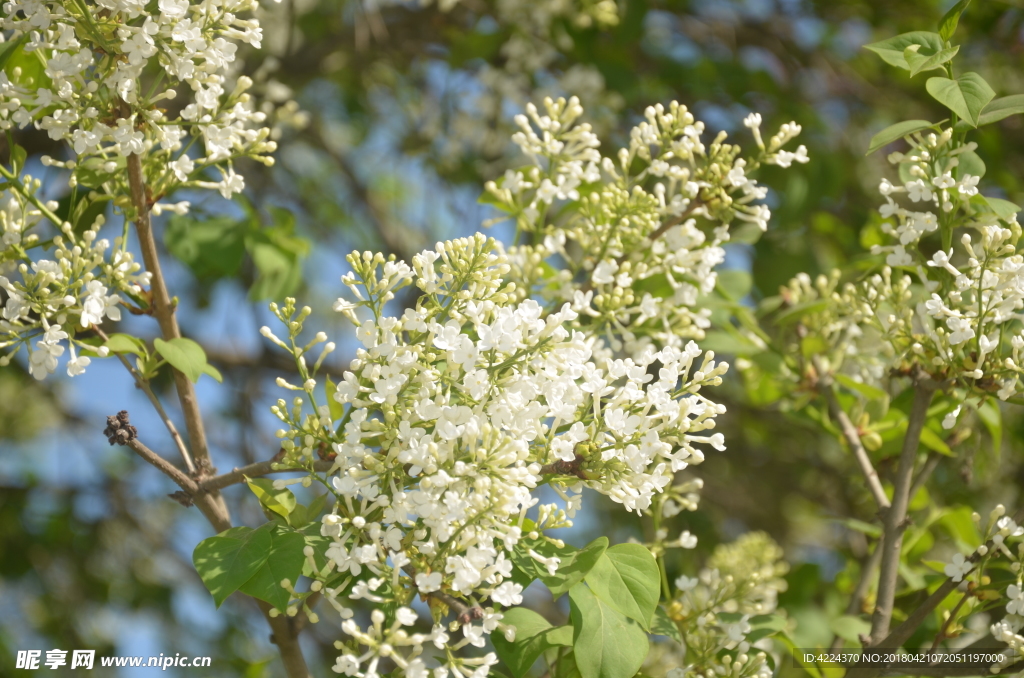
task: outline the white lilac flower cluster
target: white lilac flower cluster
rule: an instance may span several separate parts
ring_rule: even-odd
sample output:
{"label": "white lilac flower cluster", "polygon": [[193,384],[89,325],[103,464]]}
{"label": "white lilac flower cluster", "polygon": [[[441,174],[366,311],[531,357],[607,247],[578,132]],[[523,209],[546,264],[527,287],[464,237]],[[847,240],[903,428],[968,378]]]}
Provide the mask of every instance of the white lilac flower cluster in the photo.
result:
{"label": "white lilac flower cluster", "polygon": [[[705,398],[702,388],[719,384],[728,366],[690,343],[683,347],[648,348],[632,358],[618,358],[598,337],[570,328],[577,315],[568,302],[548,311],[533,299],[518,300],[514,284],[502,280],[511,268],[496,242],[480,235],[441,244],[414,257],[412,266],[369,253],[349,255],[352,272],[342,279],[358,302],[339,300],[335,308],[356,323],[361,346],[339,385],[327,384],[328,401],[320,399],[315,371],[334,344],[326,344],[310,372],[304,355],[327,338],[322,332],[303,348],[294,342],[309,311],[274,307],[290,333],[287,343],[265,328],[263,335],[295,355],[304,383],[283,386],[304,392],[315,413],[302,414],[302,396],[289,409],[283,399],[273,411],[288,427],[279,432],[286,454],[293,462],[307,462],[328,448],[336,455],[334,471],[322,479],[338,499],[334,511],[323,518],[322,534],[333,540],[316,575],[333,604],[346,616],[348,598],[404,604],[409,596],[443,591],[474,607],[489,599],[502,606],[521,603],[522,585],[511,580],[516,552],[555,573],[560,560],[546,552],[545,529],[566,525],[580,507],[582,488],[589,487],[636,511],[647,509],[680,469],[704,459],[704,446],[725,449],[721,433],[708,434],[724,407]],[[398,627],[379,626],[350,635],[368,650],[341,657],[338,669],[351,675],[365,670],[365,662],[401,645],[388,634],[405,633]],[[487,607],[479,624],[468,622],[455,650],[468,643],[483,647],[484,635],[500,627],[501,613]],[[410,284],[421,292],[415,306],[394,317],[383,310],[396,291]],[[526,515],[539,500],[531,494],[542,484],[550,485],[566,503],[565,510],[543,505],[536,523]],[[685,506],[700,483],[689,484],[671,495]],[[408,638],[415,655],[421,642]]]}
{"label": "white lilac flower cluster", "polygon": [[[1024,626],[1024,542],[1020,541],[1024,534],[1024,528],[1006,513],[1005,507],[1000,504],[991,511],[985,533],[984,542],[969,559],[959,552],[953,556],[951,562],[945,566],[944,573],[954,581],[960,583],[960,591],[979,590],[979,595],[967,598],[962,608],[962,616],[965,620],[971,613],[990,609],[985,601],[989,599],[981,589],[988,583],[987,568],[1006,569],[1003,565],[989,563],[995,558],[1004,557],[1010,561],[1009,570],[1015,574],[1015,579],[1002,592],[1008,600],[1005,606],[1006,616],[990,626],[990,632],[995,640],[1006,644],[1011,652],[1005,652],[1003,661],[990,667],[993,674],[1020,660],[1024,652],[1024,635],[1020,634]],[[1017,541],[1016,549],[1011,550],[1008,540]],[[982,517],[976,513],[972,516],[979,524]]]}
{"label": "white lilac flower cluster", "polygon": [[[1024,257],[1017,252],[1021,233],[1012,204],[978,194],[978,176],[959,171],[960,165],[971,168],[974,144],[955,146],[951,143],[952,129],[939,134],[914,134],[910,153],[893,153],[888,159],[899,166],[904,182],[899,187],[884,179],[879,187],[887,202],[881,206],[882,232],[892,238],[892,244],[873,246],[872,253],[886,255],[886,266],[878,273],[841,286],[839,273],[813,281],[803,274],[782,290],[783,309],[797,309],[804,329],[826,340],[830,351],[825,360],[833,369],[843,369],[870,383],[883,379],[889,372],[920,365],[939,381],[950,379],[983,395],[991,393],[1004,400],[1019,394],[1024,331]],[[931,233],[938,242],[922,240]]]}
{"label": "white lilac flower cluster", "polygon": [[804,146],[791,153],[781,148],[800,132],[799,124],[786,124],[766,145],[760,136],[760,116],[753,114],[746,120],[760,151],[750,159],[741,157],[739,147],[726,143],[722,132],[707,146],[702,139],[704,127],[682,104],[648,107],[644,120],[630,133],[630,144],[612,157],[601,156],[598,139],[589,124],[578,122],[583,111],[577,99],[544,102],[544,115],[532,106],[515,120],[521,129],[513,138],[532,164],[521,170],[509,170],[500,182],[486,185],[490,201],[515,219],[518,238],[507,250],[520,299],[539,295],[556,305],[568,301],[593,333],[606,336],[611,346],[637,356],[649,346],[680,346],[688,338],[701,339],[710,323],[708,310],[697,308],[698,297],[714,290],[717,278],[714,268],[725,259],[723,244],[730,239],[730,224],[738,220],[759,233],[767,228],[770,210],[759,202],[768,191],[749,176],[761,164],[789,165],[808,160]]}
{"label": "white lilac flower cluster", "polygon": [[733,543],[718,545],[697,577],[681,576],[675,581],[675,595],[665,610],[673,628],[660,630],[678,642],[654,645],[645,665],[645,674],[679,678],[716,675],[768,678],[773,674],[767,656],[772,649],[771,641],[766,639],[770,632],[779,630],[781,618],[771,614],[777,609],[777,595],[786,589],[785,573],[789,570],[781,548],[764,532],[752,532],[742,536]]}
{"label": "white lilac flower cluster", "polygon": [[[149,284],[150,275],[140,269],[120,237],[113,244],[97,235],[104,221],[101,215],[88,230],[77,232],[65,221],[62,233],[46,243],[52,250],[47,258],[29,259],[25,249],[39,244],[38,234],[24,232],[37,224],[45,211],[51,214],[56,205],[39,203],[39,207],[14,191],[4,194],[0,219],[4,249],[0,251],[0,321],[0,366],[6,366],[23,345],[27,351],[29,372],[39,381],[56,371],[59,359],[68,350],[67,372],[70,377],[81,374],[91,361],[87,355],[79,355],[75,347],[89,351],[96,348],[73,337],[77,328],[88,329],[106,319],[120,320],[122,298],[113,290],[119,290],[137,300],[143,293],[142,286]],[[38,190],[39,182],[26,176],[26,191]],[[106,355],[106,349],[100,347],[99,354]]]}
{"label": "white lilac flower cluster", "polygon": [[[245,156],[271,165],[275,145],[267,128],[258,128],[267,114],[253,109],[247,77],[228,80],[240,42],[259,47],[261,34],[257,21],[241,16],[255,7],[253,0],[210,0],[200,3],[166,0],[148,4],[137,0],[98,0],[94,2],[5,1],[0,22],[5,68],[0,74],[0,130],[15,131],[30,125],[67,144],[68,161],[43,156],[42,165],[61,168],[70,202],[59,216],[57,202],[40,199],[41,182],[24,173],[24,151],[10,148],[10,167],[0,167],[4,182],[0,197],[0,341],[3,365],[24,345],[28,351],[30,372],[39,380],[56,371],[58,359],[68,352],[67,373],[80,375],[91,359],[75,351],[85,347],[75,336],[75,328],[87,329],[107,318],[119,320],[121,302],[143,299],[149,278],[133,260],[123,236],[113,243],[98,236],[110,205],[131,219],[138,201],[130,199],[128,155],[139,156],[147,199],[155,215],[166,209],[184,214],[189,203],[163,204],[160,199],[184,186],[217,190],[226,198],[243,190],[245,180],[233,169],[233,160]],[[187,96],[170,88],[185,83]],[[161,106],[181,111],[171,117]],[[46,239],[46,228],[57,234]]]}
{"label": "white lilac flower cluster", "polygon": [[[72,187],[78,180],[93,188],[108,182],[126,182],[124,158],[130,154],[145,154],[151,168],[149,190],[155,200],[183,184],[218,189],[226,198],[244,189],[244,179],[234,171],[232,160],[246,156],[270,164],[276,144],[269,140],[270,129],[260,127],[267,115],[254,109],[247,90],[253,82],[245,76],[228,81],[240,42],[259,48],[262,34],[257,20],[242,16],[256,7],[255,0],[207,0],[199,4],[181,0],[160,0],[149,5],[138,0],[97,0],[93,3],[7,0],[0,23],[8,49],[6,69],[0,75],[0,129],[8,130],[32,125],[47,132],[51,139],[66,141],[74,153],[74,160],[49,162],[73,170]],[[189,138],[202,140],[203,154],[189,155]],[[207,181],[206,172],[215,167],[220,180]],[[187,96],[172,88],[181,83],[190,90]],[[181,110],[174,117],[156,104]],[[143,84],[153,80],[147,92]]]}

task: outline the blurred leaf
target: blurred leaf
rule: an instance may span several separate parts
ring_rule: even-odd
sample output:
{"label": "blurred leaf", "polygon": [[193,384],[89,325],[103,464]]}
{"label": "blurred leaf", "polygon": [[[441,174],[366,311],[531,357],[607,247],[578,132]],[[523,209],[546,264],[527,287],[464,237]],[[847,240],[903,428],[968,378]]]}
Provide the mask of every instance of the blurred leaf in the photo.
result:
{"label": "blurred leaf", "polygon": [[986,428],[992,440],[992,451],[994,458],[998,461],[1000,458],[1002,445],[1003,429],[1003,425],[1002,416],[998,400],[988,398],[978,409],[978,413],[979,417]]}
{"label": "blurred leaf", "polygon": [[203,280],[234,276],[240,269],[245,252],[245,239],[250,227],[249,221],[223,216],[202,220],[176,215],[169,220],[164,235],[164,241],[170,253],[188,266],[196,277]]}
{"label": "blurred leaf", "polygon": [[658,607],[655,612],[654,619],[650,629],[650,633],[669,637],[681,643],[683,639],[678,627],[661,607]]}
{"label": "blurred leaf", "polygon": [[933,127],[933,123],[925,120],[909,120],[892,125],[882,130],[873,136],[870,141],[867,156],[894,141],[901,139],[915,132]]}
{"label": "blurred leaf", "polygon": [[925,446],[933,451],[937,452],[946,456],[954,456],[952,451],[944,440],[937,433],[927,426],[922,429],[921,436],[921,443]]}
{"label": "blurred leaf", "polygon": [[851,377],[844,374],[838,373],[833,375],[834,379],[845,387],[862,395],[869,400],[879,400],[888,398],[888,394],[883,390],[873,386],[856,381]]}
{"label": "blurred leaf", "polygon": [[845,640],[852,642],[859,642],[860,635],[870,635],[871,623],[856,616],[844,615],[833,619],[830,623],[830,628],[834,634]]}
{"label": "blurred leaf", "polygon": [[753,279],[750,273],[744,270],[732,269],[727,269],[719,272],[717,276],[717,288],[731,301],[740,301],[749,294],[753,283]]}
{"label": "blurred leaf", "polygon": [[980,177],[984,177],[986,170],[986,166],[983,160],[975,152],[967,150],[958,155],[959,163],[954,170],[954,176],[958,181],[966,175],[970,175]]}
{"label": "blurred leaf", "polygon": [[939,34],[944,41],[949,41],[955,33],[960,17],[970,4],[972,0],[960,0],[956,4],[951,7],[942,18],[939,23]]}

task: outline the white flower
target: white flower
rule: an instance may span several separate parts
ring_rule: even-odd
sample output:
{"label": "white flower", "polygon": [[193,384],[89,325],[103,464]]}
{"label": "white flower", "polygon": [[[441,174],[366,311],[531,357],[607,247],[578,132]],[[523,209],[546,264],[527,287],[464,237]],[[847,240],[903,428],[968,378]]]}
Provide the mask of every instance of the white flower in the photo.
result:
{"label": "white flower", "polygon": [[440,590],[443,578],[442,572],[434,572],[429,574],[423,573],[417,573],[415,579],[417,587],[421,594],[426,594]]}
{"label": "white flower", "polygon": [[509,581],[504,582],[492,592],[491,597],[494,601],[506,606],[513,606],[521,604],[523,600],[522,594],[523,587],[519,584]]}
{"label": "white flower", "polygon": [[964,576],[970,572],[973,568],[973,563],[967,560],[963,554],[957,553],[952,557],[952,561],[944,567],[944,572],[947,576],[951,577],[954,582],[958,582],[962,581]]}
{"label": "white flower", "polygon": [[958,405],[955,409],[946,414],[942,422],[942,427],[945,429],[952,429],[956,424],[962,406]]}

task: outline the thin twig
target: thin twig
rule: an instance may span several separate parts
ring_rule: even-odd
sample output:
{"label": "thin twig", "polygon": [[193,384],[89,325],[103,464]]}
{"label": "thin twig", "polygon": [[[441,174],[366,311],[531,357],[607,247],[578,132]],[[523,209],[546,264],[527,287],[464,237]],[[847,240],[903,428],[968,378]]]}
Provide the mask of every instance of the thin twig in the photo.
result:
{"label": "thin twig", "polygon": [[[129,372],[135,380],[137,387],[145,393],[171,435],[188,470],[190,475],[195,475],[195,467],[184,441],[158,399],[147,382],[130,363],[124,355],[117,354],[118,359]],[[97,326],[93,324],[92,328],[106,343],[110,338]]]}
{"label": "thin twig", "polygon": [[130,440],[127,444],[137,455],[169,477],[184,491],[195,499],[201,492],[199,485],[190,477],[162,457],[151,450],[137,438]]}
{"label": "thin twig", "polygon": [[854,455],[867,481],[868,487],[880,509],[883,513],[889,509],[891,504],[881,484],[880,480],[867,452],[864,447],[857,429],[839,402],[833,388],[833,378],[822,369],[821,361],[815,357],[813,362],[819,377],[820,390],[826,398],[832,418],[838,423],[843,436]]}
{"label": "thin twig", "polygon": [[[246,478],[258,477],[270,474],[292,472],[309,472],[306,467],[281,467],[279,462],[264,461],[233,469],[233,471],[206,479],[199,483],[199,487],[206,492],[216,491],[232,485],[244,482]],[[336,463],[332,461],[316,461],[313,465],[314,472],[329,472]]]}
{"label": "thin twig", "polygon": [[918,475],[915,479],[910,489],[910,495],[911,499],[915,496],[920,489],[925,484],[932,474],[941,460],[942,456],[934,452],[929,454],[924,465]]}
{"label": "thin twig", "polygon": [[907,525],[907,513],[914,468],[921,434],[927,417],[927,412],[935,391],[935,384],[926,377],[915,381],[914,396],[908,421],[908,425],[898,463],[891,506],[882,516],[883,528],[882,542],[879,546],[882,550],[875,610],[873,616],[870,638],[872,647],[877,647],[888,634],[894,606],[898,576],[903,533]]}
{"label": "thin twig", "polygon": [[934,639],[930,648],[929,652],[934,652],[938,646],[940,642],[946,638],[946,634],[950,626],[955,620],[958,613],[962,607],[972,594],[966,591],[961,598],[950,612],[948,617],[944,622]]}

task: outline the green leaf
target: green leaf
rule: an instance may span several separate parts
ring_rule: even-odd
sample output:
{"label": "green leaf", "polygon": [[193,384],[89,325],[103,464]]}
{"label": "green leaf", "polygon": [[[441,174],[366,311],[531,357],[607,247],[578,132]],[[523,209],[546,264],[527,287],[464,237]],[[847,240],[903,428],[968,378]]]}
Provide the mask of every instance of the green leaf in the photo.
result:
{"label": "green leaf", "polygon": [[337,386],[331,380],[327,375],[325,382],[325,393],[330,415],[333,421],[338,422],[344,417],[344,405],[335,400],[334,396],[337,390]]}
{"label": "green leaf", "polygon": [[650,631],[652,634],[670,637],[678,642],[683,642],[682,636],[676,623],[672,621],[664,610],[659,606],[655,613],[653,622]]}
{"label": "green leaf", "polygon": [[940,38],[945,41],[949,41],[955,33],[960,17],[970,4],[971,0],[960,0],[943,16],[938,25]]}
{"label": "green leaf", "polygon": [[778,314],[775,318],[775,323],[780,324],[795,322],[808,315],[812,315],[818,313],[828,310],[831,304],[830,299],[819,299],[800,303],[787,308]]}
{"label": "green leaf", "polygon": [[978,409],[978,413],[979,417],[986,428],[992,440],[992,448],[993,456],[998,460],[1000,456],[1003,431],[1003,424],[998,400],[988,398]]}
{"label": "green leaf", "polygon": [[632,678],[642,665],[650,647],[648,637],[641,627],[599,599],[585,584],[579,583],[569,590],[570,614],[574,631],[573,645],[577,666],[583,678]]}
{"label": "green leaf", "polygon": [[267,524],[256,530],[246,527],[235,527],[199,543],[193,553],[193,562],[197,571],[219,607],[228,596],[248,581],[266,563],[273,541]]}
{"label": "green leaf", "polygon": [[921,444],[936,452],[946,456],[954,456],[954,454],[945,441],[934,431],[927,426],[922,429],[921,438]]}
{"label": "green leaf", "polygon": [[205,353],[200,345],[193,340],[179,337],[166,341],[160,338],[154,339],[154,346],[164,360],[181,372],[192,382],[197,382],[200,376],[206,372],[207,363]]}
{"label": "green leaf", "polygon": [[221,373],[216,368],[206,363],[203,368],[202,373],[208,375],[219,383],[223,383],[223,377]]}
{"label": "green leaf", "polygon": [[196,277],[203,281],[232,276],[239,272],[245,253],[245,237],[252,227],[249,220],[222,216],[201,220],[185,216],[174,215],[169,221],[164,233],[164,241],[170,253],[188,266]]}
{"label": "green leaf", "polygon": [[986,170],[986,166],[983,160],[974,151],[965,151],[956,156],[959,161],[957,166],[954,170],[954,178],[960,180],[966,175],[984,177]]}
{"label": "green leaf", "polygon": [[647,548],[639,544],[626,544],[615,545],[608,549],[586,575],[585,580],[594,594],[614,609],[641,624],[645,631],[650,631],[660,597],[660,572],[656,559]]}
{"label": "green leaf", "polygon": [[10,150],[10,160],[12,172],[16,175],[20,174],[24,167],[27,157],[27,152],[25,148],[15,143]]}
{"label": "green leaf", "polygon": [[295,217],[289,212],[281,208],[273,207],[269,210],[274,218],[274,226],[251,231],[246,238],[246,246],[259,274],[249,293],[251,300],[272,299],[280,299],[295,292],[302,283],[302,262],[310,248],[310,244],[306,239],[295,235]]}
{"label": "green leaf", "polygon": [[146,355],[145,343],[139,338],[126,334],[116,333],[111,335],[104,345],[111,353],[130,353],[141,357]]}
{"label": "green leaf", "polygon": [[97,157],[89,158],[80,163],[74,170],[77,182],[80,186],[88,188],[100,188],[103,184],[120,176],[126,172],[127,160],[125,156],[118,155],[108,159]]}
{"label": "green leaf", "polygon": [[909,71],[911,67],[907,62],[904,56],[906,48],[915,45],[919,46],[918,53],[924,55],[932,55],[944,49],[944,40],[936,33],[924,31],[915,31],[898,35],[888,39],[867,45],[864,47],[874,52],[889,64]]}
{"label": "green leaf", "polygon": [[295,585],[301,573],[305,559],[303,551],[305,544],[304,536],[298,532],[269,522],[264,528],[269,528],[272,538],[272,542],[267,552],[267,556],[253,576],[239,587],[239,591],[269,603],[282,610],[286,607],[292,595],[280,586],[282,580],[287,579]]}
{"label": "green leaf", "polygon": [[1017,213],[1021,211],[1021,207],[1010,201],[998,198],[990,197],[983,197],[982,200],[997,216],[1005,221],[1013,221],[1016,217]]}
{"label": "green leaf", "polygon": [[1013,115],[1024,113],[1024,94],[1019,94],[994,99],[985,107],[979,119],[979,126],[990,124],[1006,118]]}
{"label": "green leaf", "polygon": [[22,44],[28,40],[29,36],[26,32],[16,39],[0,43],[0,70],[5,70],[8,61]]}
{"label": "green leaf", "polygon": [[847,388],[860,394],[869,400],[876,400],[888,398],[888,394],[883,390],[873,386],[856,381],[850,376],[843,374],[836,374],[832,376],[836,381]]}
{"label": "green leaf", "polygon": [[554,627],[540,615],[533,611],[523,607],[517,607],[503,611],[503,623],[513,625],[516,629],[515,641],[510,643],[500,634],[494,634],[491,638],[498,656],[514,678],[522,678],[544,652],[553,648],[571,646],[573,639],[573,631],[571,626]]}
{"label": "green leaf", "polygon": [[995,93],[984,79],[975,72],[967,72],[955,80],[943,77],[933,77],[928,79],[926,83],[926,89],[933,98],[944,105],[974,127],[978,126],[980,114],[985,107],[994,97]]}
{"label": "green leaf", "polygon": [[752,288],[753,282],[752,276],[748,271],[733,269],[720,271],[717,276],[717,287],[719,291],[731,301],[739,301],[748,295]]}
{"label": "green leaf", "polygon": [[278,490],[273,487],[273,481],[265,478],[249,479],[247,477],[246,481],[250,489],[258,499],[261,504],[269,510],[285,518],[295,510],[297,502],[292,492],[286,488]]}
{"label": "green leaf", "polygon": [[732,332],[720,330],[712,330],[705,333],[705,337],[700,343],[701,348],[705,350],[713,350],[717,353],[741,356],[746,356],[761,353],[764,349],[758,346],[748,339]]}
{"label": "green leaf", "polygon": [[548,576],[545,571],[539,578],[549,589],[556,599],[582,580],[597,563],[608,548],[609,543],[607,537],[599,537],[585,547],[570,554],[562,560],[554,577]]}
{"label": "green leaf", "polygon": [[955,47],[945,48],[931,55],[923,55],[916,51],[909,48],[905,52],[904,56],[910,67],[910,77],[914,77],[921,72],[942,68],[943,64],[953,59],[959,50],[959,46],[953,46]]}
{"label": "green leaf", "polygon": [[871,138],[867,155],[869,155],[892,142],[919,131],[933,127],[933,123],[925,120],[909,120],[892,125],[880,131]]}
{"label": "green leaf", "polygon": [[843,615],[832,620],[829,625],[832,632],[839,637],[851,642],[859,642],[859,635],[867,635],[870,633],[871,623],[851,615]]}

